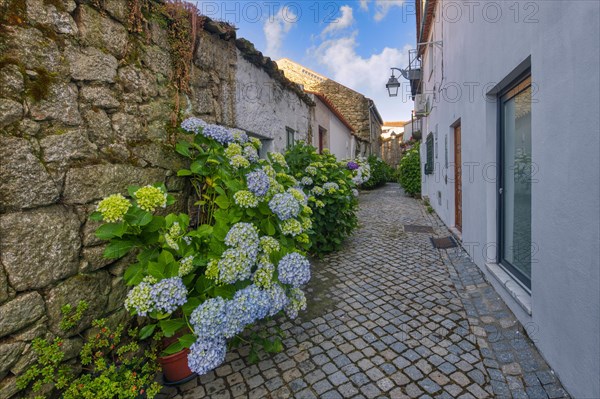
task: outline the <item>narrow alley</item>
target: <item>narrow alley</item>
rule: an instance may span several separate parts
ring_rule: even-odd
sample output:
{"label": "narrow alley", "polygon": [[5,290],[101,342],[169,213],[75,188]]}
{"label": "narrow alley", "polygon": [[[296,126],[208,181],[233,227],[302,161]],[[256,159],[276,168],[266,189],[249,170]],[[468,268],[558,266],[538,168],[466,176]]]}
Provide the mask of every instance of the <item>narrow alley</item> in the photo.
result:
{"label": "narrow alley", "polygon": [[[389,183],[380,189],[360,193],[360,228],[346,243],[344,249],[313,263],[313,277],[307,291],[309,309],[293,322],[284,322],[281,326],[287,333],[283,352],[275,355],[262,354],[259,363],[250,365],[247,361],[248,346],[228,353],[226,363],[217,369],[176,389],[164,388],[163,397],[198,398],[380,398],[559,398],[568,397],[559,382],[525,333],[524,329],[461,248],[435,249],[430,238],[450,236],[449,232],[434,214],[428,214],[420,201],[404,195],[398,185]],[[535,340],[535,329],[528,326],[528,331]]]}

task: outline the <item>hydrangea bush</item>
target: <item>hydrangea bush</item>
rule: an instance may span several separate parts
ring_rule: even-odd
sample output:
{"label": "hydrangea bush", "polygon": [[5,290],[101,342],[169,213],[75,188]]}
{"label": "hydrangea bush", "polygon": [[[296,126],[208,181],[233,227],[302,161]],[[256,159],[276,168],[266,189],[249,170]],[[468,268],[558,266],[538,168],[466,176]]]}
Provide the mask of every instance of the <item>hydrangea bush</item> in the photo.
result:
{"label": "hydrangea bush", "polygon": [[312,229],[309,234],[311,245],[310,251],[319,256],[332,251],[339,249],[346,237],[350,235],[357,226],[357,218],[358,192],[355,187],[361,183],[363,178],[368,178],[368,164],[360,164],[356,162],[338,162],[334,155],[325,150],[322,154],[318,154],[315,148],[298,142],[285,155],[287,161],[294,176],[298,181],[308,199],[307,202],[313,214]]}
{"label": "hydrangea bush", "polygon": [[305,255],[311,243],[312,227],[310,197],[306,195],[300,182],[290,172],[284,155],[272,153],[265,159],[259,159],[260,140],[250,137],[242,131],[209,124],[195,117],[182,122],[182,132],[189,134],[190,139],[178,142],[176,151],[190,160],[189,169],[180,170],[178,174],[189,178],[196,193],[197,216],[192,221],[187,214],[157,215],[156,211],[173,203],[173,199],[162,185],[129,188],[129,199],[120,194],[111,195],[100,202],[92,218],[105,222],[96,232],[97,236],[110,241],[104,256],[118,259],[133,250],[137,251],[136,261],[125,270],[124,279],[132,287],[125,301],[125,307],[134,315],[149,317],[152,321],[140,331],[143,338],[160,331],[165,337],[179,337],[163,354],[172,354],[189,347],[188,364],[193,371],[203,374],[217,367],[224,360],[228,342],[257,321],[283,312],[293,319],[307,304],[301,287],[310,280],[310,264]]}
{"label": "hydrangea bush", "polygon": [[374,155],[370,155],[367,159],[367,163],[369,166],[369,175],[367,179],[362,182],[361,187],[363,189],[370,190],[385,185],[387,182],[392,180],[393,172],[392,168],[382,159]]}

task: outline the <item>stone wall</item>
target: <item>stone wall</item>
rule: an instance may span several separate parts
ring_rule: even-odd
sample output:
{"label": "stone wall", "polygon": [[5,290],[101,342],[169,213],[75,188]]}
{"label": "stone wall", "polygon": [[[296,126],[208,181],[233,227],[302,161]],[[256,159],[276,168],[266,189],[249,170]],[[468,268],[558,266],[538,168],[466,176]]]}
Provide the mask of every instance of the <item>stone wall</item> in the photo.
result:
{"label": "stone wall", "polygon": [[[122,280],[122,273],[129,259],[112,262],[101,257],[106,245],[93,235],[98,224],[87,219],[101,197],[117,192],[126,193],[126,186],[163,182],[178,201],[169,211],[186,210],[186,183],[175,172],[186,165],[172,149],[172,117],[194,114],[212,122],[233,126],[236,122],[236,70],[241,52],[236,47],[235,32],[208,21],[198,35],[190,72],[190,91],[179,96],[180,115],[174,115],[176,92],[172,79],[171,45],[162,15],[146,15],[144,29],[138,33],[131,30],[128,0],[108,0],[89,2],[66,0],[0,0],[0,399],[9,398],[17,392],[15,380],[33,361],[31,342],[36,337],[64,336],[68,357],[74,357],[83,343],[78,334],[86,331],[94,318],[106,317],[115,322],[127,317],[122,304],[127,291]],[[65,333],[59,327],[62,304],[75,305],[85,299],[91,307],[76,327]],[[272,85],[285,94],[281,100],[309,106],[296,86],[272,73]],[[254,54],[258,64],[270,65],[260,54]]]}

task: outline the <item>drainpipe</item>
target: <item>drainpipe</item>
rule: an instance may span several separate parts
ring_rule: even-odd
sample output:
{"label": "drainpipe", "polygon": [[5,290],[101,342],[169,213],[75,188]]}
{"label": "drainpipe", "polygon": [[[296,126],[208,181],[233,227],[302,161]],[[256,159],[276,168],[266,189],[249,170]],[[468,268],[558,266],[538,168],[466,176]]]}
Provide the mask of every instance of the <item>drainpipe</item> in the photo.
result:
{"label": "drainpipe", "polygon": [[374,105],[374,104],[370,99],[369,102],[369,106],[368,110],[369,114],[369,129],[370,137],[369,144],[370,142],[369,151],[369,155],[372,155],[373,151],[373,141],[372,122],[372,115],[371,111]]}

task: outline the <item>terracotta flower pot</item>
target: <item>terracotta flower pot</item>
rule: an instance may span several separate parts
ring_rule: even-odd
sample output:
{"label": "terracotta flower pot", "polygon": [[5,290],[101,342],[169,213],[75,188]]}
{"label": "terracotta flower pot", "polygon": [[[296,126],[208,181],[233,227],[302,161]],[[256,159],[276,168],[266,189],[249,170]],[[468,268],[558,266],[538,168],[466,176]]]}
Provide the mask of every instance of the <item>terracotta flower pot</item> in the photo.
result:
{"label": "terracotta flower pot", "polygon": [[189,377],[195,376],[195,373],[191,371],[188,365],[187,355],[191,351],[187,348],[174,354],[158,358],[158,361],[162,366],[164,378],[170,384],[186,382]]}

